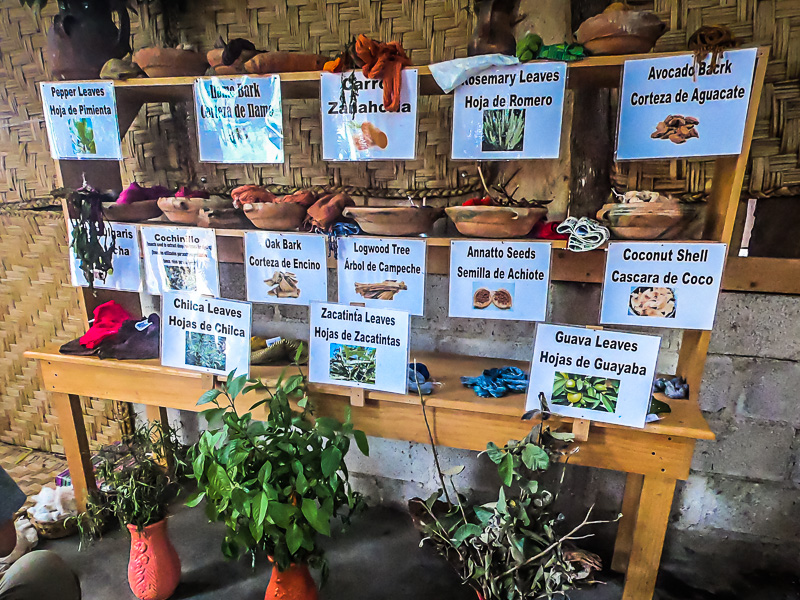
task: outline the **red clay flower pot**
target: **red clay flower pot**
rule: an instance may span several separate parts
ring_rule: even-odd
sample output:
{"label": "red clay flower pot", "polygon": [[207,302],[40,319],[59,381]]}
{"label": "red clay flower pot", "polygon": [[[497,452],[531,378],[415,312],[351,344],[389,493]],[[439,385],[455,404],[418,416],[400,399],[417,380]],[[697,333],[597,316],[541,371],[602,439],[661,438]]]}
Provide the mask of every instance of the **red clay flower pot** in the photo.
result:
{"label": "red clay flower pot", "polygon": [[265,600],[318,600],[318,591],[309,571],[307,564],[292,564],[288,570],[281,572],[274,565],[269,584],[266,591]]}
{"label": "red clay flower pot", "polygon": [[139,533],[135,525],[127,525],[131,538],[131,547],[128,574],[129,585],[135,596],[140,600],[166,600],[173,594],[179,583],[181,571],[180,560],[168,536],[166,519],[161,520],[146,527]]}

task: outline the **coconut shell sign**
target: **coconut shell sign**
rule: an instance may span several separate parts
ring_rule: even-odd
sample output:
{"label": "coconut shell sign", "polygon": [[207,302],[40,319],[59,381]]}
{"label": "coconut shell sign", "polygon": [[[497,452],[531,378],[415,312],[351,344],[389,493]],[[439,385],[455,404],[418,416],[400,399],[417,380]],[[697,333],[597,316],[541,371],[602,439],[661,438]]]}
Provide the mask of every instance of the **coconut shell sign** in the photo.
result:
{"label": "coconut shell sign", "polygon": [[746,118],[750,100],[757,49],[726,51],[716,59],[711,55],[699,62],[693,54],[649,59],[630,60],[625,62],[620,97],[620,107],[616,159],[623,160],[729,155],[741,153]]}

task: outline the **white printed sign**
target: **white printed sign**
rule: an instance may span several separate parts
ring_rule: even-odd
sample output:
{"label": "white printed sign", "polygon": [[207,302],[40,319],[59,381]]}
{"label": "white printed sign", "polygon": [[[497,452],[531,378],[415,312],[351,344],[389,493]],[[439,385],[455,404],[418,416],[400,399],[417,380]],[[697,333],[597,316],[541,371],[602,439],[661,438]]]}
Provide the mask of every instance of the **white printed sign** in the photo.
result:
{"label": "white printed sign", "polygon": [[52,158],[56,160],[67,159],[102,159],[121,160],[120,138],[113,82],[92,82],[46,83],[42,82],[40,86],[43,102],[44,114]]}
{"label": "white printed sign", "polygon": [[[366,78],[360,70],[340,74],[322,73],[320,87],[322,114],[323,159],[333,161],[359,161],[415,158],[417,122],[418,82],[418,70],[405,68],[401,71],[399,111],[390,113],[383,107],[384,80]],[[351,98],[356,100],[351,105]]]}
{"label": "white printed sign", "polygon": [[618,160],[689,157],[737,154],[741,152],[745,125],[751,93],[757,48],[725,51],[712,68],[712,54],[697,64],[693,54],[647,59],[625,61],[622,82],[616,156]]}
{"label": "white printed sign", "polygon": [[469,78],[455,90],[453,116],[452,159],[514,159],[559,158],[566,74],[566,62],[540,62],[489,69]]}
{"label": "white printed sign", "polygon": [[402,310],[420,316],[424,314],[426,263],[426,240],[413,240],[398,238],[384,238],[351,236],[338,238],[338,302],[344,304],[363,304],[368,307]]}
{"label": "white printed sign", "polygon": [[237,375],[249,374],[250,345],[252,308],[251,303],[202,297],[196,294],[174,293],[166,292],[163,296],[161,326],[161,365],[175,367],[221,375],[226,375],[235,370]]}
{"label": "white printed sign", "polygon": [[216,236],[213,229],[176,227],[144,226],[142,232],[147,291],[152,294],[160,294],[171,291],[194,292],[203,295],[220,296],[217,254]]}
{"label": "white printed sign", "polygon": [[[121,223],[109,223],[115,235],[115,251],[112,260],[112,271],[107,274],[105,280],[101,280],[96,272],[93,284],[95,288],[137,292],[142,290],[142,280],[139,239],[136,225]],[[73,286],[87,287],[89,284],[85,275],[80,266],[80,262],[71,243],[70,245],[70,260],[71,282]],[[69,238],[72,239],[72,224],[68,221]],[[106,236],[102,236],[100,242],[103,244],[110,243]]]}
{"label": "white printed sign", "polygon": [[720,287],[728,246],[722,243],[611,242],[608,248],[600,322],[606,324],[623,324],[670,328],[712,330]]}
{"label": "white printed sign", "polygon": [[319,235],[259,231],[245,233],[245,268],[247,288],[247,299],[252,302],[260,302],[284,304],[308,305],[312,302],[327,302],[327,258],[326,237]]}
{"label": "white printed sign", "polygon": [[460,241],[451,241],[450,264],[449,316],[512,320],[543,321],[546,317],[550,270],[551,244],[547,242]]}
{"label": "white printed sign", "polygon": [[284,145],[280,79],[278,75],[266,76],[218,77],[199,79],[194,83],[194,93],[198,132],[199,158],[201,162],[238,163],[284,163]]}
{"label": "white printed sign", "polygon": [[650,401],[661,337],[549,324],[539,324],[536,331],[532,364],[526,406],[526,410],[541,410],[540,394],[543,394],[550,412],[570,417],[644,428]]}
{"label": "white printed sign", "polygon": [[406,394],[409,330],[409,317],[408,312],[348,306],[339,304],[312,303],[310,309],[309,381],[316,383],[326,383]]}

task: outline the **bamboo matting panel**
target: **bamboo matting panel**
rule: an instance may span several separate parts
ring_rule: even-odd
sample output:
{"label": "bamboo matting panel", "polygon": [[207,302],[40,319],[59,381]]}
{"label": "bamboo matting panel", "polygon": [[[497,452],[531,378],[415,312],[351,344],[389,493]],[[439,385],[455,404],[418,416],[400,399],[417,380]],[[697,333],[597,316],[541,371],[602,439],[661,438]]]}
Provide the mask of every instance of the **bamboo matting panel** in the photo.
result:
{"label": "bamboo matting panel", "polygon": [[55,487],[55,477],[67,468],[67,462],[65,458],[53,454],[0,443],[0,466],[6,471],[28,498],[24,508],[34,505],[31,497],[39,493],[44,486]]}
{"label": "bamboo matting panel", "polygon": [[[663,20],[669,24],[669,31],[657,42],[656,51],[678,51],[687,49],[688,38],[702,25],[723,25],[728,27],[743,44],[770,46],[770,56],[753,139],[749,164],[744,184],[744,190],[760,191],[800,184],[800,2],[789,0],[655,0],[650,4]],[[618,163],[615,181],[625,189],[655,189],[672,192],[701,191],[708,188],[713,174],[713,163],[694,159],[690,160],[627,163]]]}
{"label": "bamboo matting panel", "polygon": [[[78,289],[71,287],[67,260],[66,227],[60,212],[50,216],[0,216],[0,442],[60,453],[64,451],[59,436],[58,422],[46,394],[41,388],[36,362],[23,357],[24,351],[53,342],[63,343],[81,335],[84,331]],[[93,446],[108,444],[120,440],[129,423],[126,408],[118,403],[94,398],[82,398],[87,431]]]}

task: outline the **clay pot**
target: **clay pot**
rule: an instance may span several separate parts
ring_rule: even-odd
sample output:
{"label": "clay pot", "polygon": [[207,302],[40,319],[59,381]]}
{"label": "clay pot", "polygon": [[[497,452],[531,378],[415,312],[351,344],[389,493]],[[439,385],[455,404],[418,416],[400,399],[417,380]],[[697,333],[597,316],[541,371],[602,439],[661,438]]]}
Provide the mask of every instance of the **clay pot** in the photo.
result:
{"label": "clay pot", "polygon": [[172,48],[144,48],[135,53],[133,59],[135,63],[144,70],[148,77],[168,77],[191,76],[202,76],[208,67],[205,56],[197,52]]}
{"label": "clay pot", "polygon": [[414,206],[403,206],[399,207],[346,207],[342,215],[355,219],[364,232],[369,234],[398,236],[417,235],[423,234],[429,231],[435,221],[443,216],[443,209],[429,206],[418,207]]}
{"label": "clay pot", "polygon": [[648,203],[606,204],[597,214],[597,219],[602,221],[616,238],[630,240],[643,240],[676,239],[683,236],[699,214],[703,205],[699,204],[684,204],[664,202],[646,202]]}
{"label": "clay pot", "polygon": [[139,600],[166,600],[173,594],[179,583],[181,572],[180,560],[168,536],[166,518],[147,526],[140,533],[134,524],[127,526],[131,536],[131,546],[128,570],[128,579],[131,590]]}
{"label": "clay pot", "polygon": [[583,22],[575,34],[577,42],[583,45],[588,53],[595,55],[612,55],[645,53],[651,51],[656,42],[666,30],[666,24],[659,19],[654,13],[647,11],[628,11],[623,10],[605,12],[590,18]]}
{"label": "clay pot", "polygon": [[449,207],[445,209],[448,216],[454,223],[458,231],[463,235],[471,237],[502,238],[512,238],[525,236],[532,230],[533,226],[547,214],[547,208],[504,207],[500,206],[461,206],[459,207]]}
{"label": "clay pot", "polygon": [[[104,64],[109,60],[115,58],[120,59],[130,52],[129,40],[130,36],[129,17],[125,3],[114,3],[119,9],[112,11],[109,0],[95,0],[88,2],[77,0],[62,0],[59,4],[60,10],[47,34],[47,53],[49,66],[55,79],[64,80],[97,79]],[[120,25],[118,30],[111,14],[115,12]]]}
{"label": "clay pot", "polygon": [[207,209],[201,208],[198,214],[197,224],[201,227],[227,229],[236,229],[247,228],[250,224],[239,209],[229,207],[224,208]]}
{"label": "clay pot", "polygon": [[478,11],[477,23],[467,49],[468,56],[498,53],[514,56],[516,52],[516,43],[513,30],[514,12],[517,0],[476,0]]}
{"label": "clay pot", "polygon": [[260,229],[276,231],[289,231],[298,229],[306,216],[306,210],[302,205],[292,202],[283,202],[279,203],[247,203],[242,205],[245,215],[254,225]]}
{"label": "clay pot", "polygon": [[143,200],[128,204],[108,203],[104,203],[104,215],[110,221],[131,223],[140,222],[155,218],[161,215],[162,211],[158,206],[158,200]]}
{"label": "clay pot", "polygon": [[318,591],[306,564],[296,565],[292,564],[288,570],[281,572],[273,566],[269,584],[266,591],[265,600],[318,600]]}
{"label": "clay pot", "polygon": [[168,197],[166,198],[160,198],[157,202],[159,207],[163,212],[167,219],[175,223],[197,225],[200,209],[210,210],[230,207],[231,201],[220,197],[213,197],[209,199],[197,198]]}

